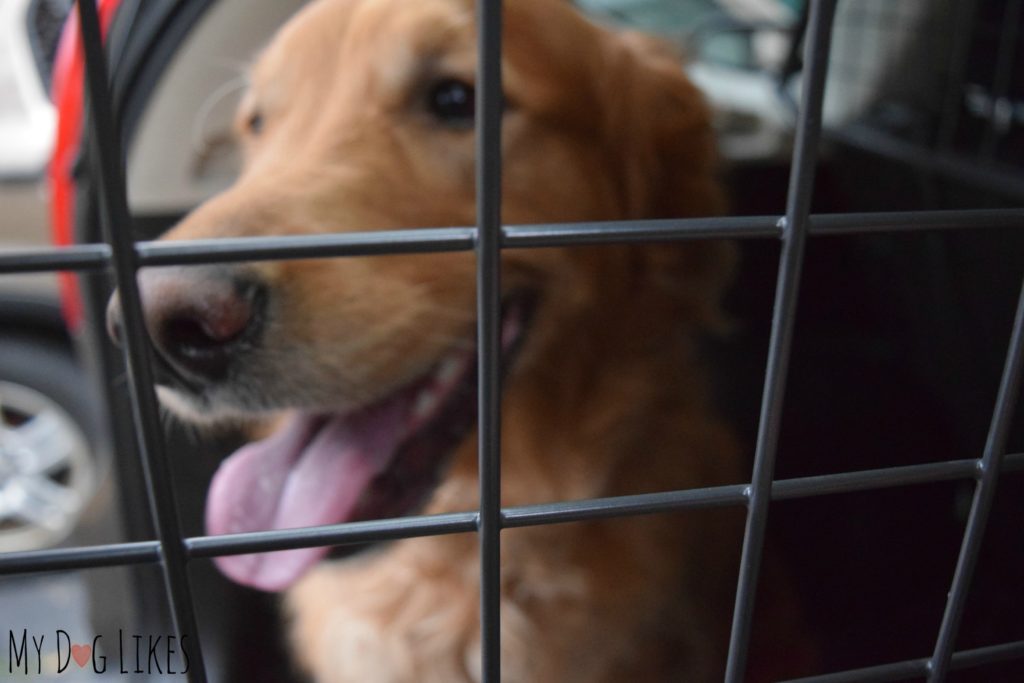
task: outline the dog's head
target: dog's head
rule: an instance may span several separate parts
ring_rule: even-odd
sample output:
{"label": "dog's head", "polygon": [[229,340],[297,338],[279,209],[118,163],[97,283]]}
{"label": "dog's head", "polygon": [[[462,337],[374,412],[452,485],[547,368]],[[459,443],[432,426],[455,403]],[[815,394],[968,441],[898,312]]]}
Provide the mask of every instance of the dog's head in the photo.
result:
{"label": "dog's head", "polygon": [[[207,519],[211,534],[294,527],[404,514],[431,490],[444,455],[465,438],[475,422],[474,259],[469,253],[147,269],[139,275],[146,320],[157,354],[162,402],[192,422],[259,421],[274,425],[269,436],[243,448],[224,463],[211,488]],[[476,42],[472,0],[317,0],[287,24],[256,62],[235,123],[244,153],[243,171],[232,187],[195,210],[163,238],[169,240],[473,225],[475,218],[474,97]],[[670,53],[638,36],[617,34],[588,22],[562,0],[507,0],[504,13],[503,219],[506,224],[707,215],[720,207],[707,109]],[[656,250],[611,249],[581,257],[564,250],[517,251],[504,255],[503,344],[508,351],[541,343],[528,334],[530,317],[578,306],[621,284],[610,280],[651,266],[691,280],[693,315],[711,315],[722,262],[712,249],[678,260]],[[240,582],[268,589],[285,587],[323,554],[319,549],[221,559],[221,567]],[[119,335],[120,313],[115,294],[107,318],[113,335]]]}

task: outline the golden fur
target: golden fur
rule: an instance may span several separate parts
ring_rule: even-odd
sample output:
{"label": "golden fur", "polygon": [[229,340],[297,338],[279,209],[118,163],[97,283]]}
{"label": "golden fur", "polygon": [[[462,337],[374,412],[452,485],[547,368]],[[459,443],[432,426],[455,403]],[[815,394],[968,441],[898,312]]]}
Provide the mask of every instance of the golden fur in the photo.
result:
{"label": "golden fur", "polygon": [[[519,505],[741,482],[736,442],[709,405],[704,371],[693,350],[696,337],[722,325],[718,304],[732,272],[732,252],[726,244],[706,242],[518,250],[503,255],[503,286],[540,292],[540,306],[503,394],[503,504]],[[246,159],[237,183],[193,212],[166,240],[474,224],[474,131],[441,127],[419,106],[427,83],[443,75],[474,80],[476,48],[472,0],[318,0],[287,24],[258,60],[237,119]],[[507,0],[505,14],[504,223],[511,224],[710,215],[722,209],[708,108],[670,53],[653,40],[596,26],[559,0]],[[510,683],[721,680],[742,518],[736,510],[659,515],[504,531],[502,543],[502,679]],[[268,284],[275,303],[267,323],[266,356],[247,392],[270,394],[275,407],[346,407],[367,402],[417,376],[452,345],[472,345],[475,297],[473,256],[463,253],[264,263],[244,267]],[[286,595],[294,651],[301,666],[322,683],[479,681],[478,539],[469,534],[399,541],[347,561],[322,563]],[[475,437],[460,445],[426,512],[467,511],[478,505]],[[165,399],[192,420],[247,416],[228,401],[196,410],[165,393]]]}

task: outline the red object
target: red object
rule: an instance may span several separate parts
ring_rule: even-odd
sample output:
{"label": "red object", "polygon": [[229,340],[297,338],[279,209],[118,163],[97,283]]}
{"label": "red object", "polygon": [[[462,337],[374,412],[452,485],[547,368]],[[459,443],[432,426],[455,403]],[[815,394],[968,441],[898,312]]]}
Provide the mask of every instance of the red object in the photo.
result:
{"label": "red object", "polygon": [[[50,191],[50,219],[53,244],[66,247],[75,243],[75,185],[72,170],[79,151],[83,115],[84,57],[76,7],[71,12],[63,28],[54,63],[51,96],[57,109],[58,119],[55,143],[48,171]],[[83,318],[82,301],[77,277],[72,271],[59,273],[61,305],[65,322],[72,332],[79,331]],[[121,0],[96,0],[102,33],[105,37]]]}

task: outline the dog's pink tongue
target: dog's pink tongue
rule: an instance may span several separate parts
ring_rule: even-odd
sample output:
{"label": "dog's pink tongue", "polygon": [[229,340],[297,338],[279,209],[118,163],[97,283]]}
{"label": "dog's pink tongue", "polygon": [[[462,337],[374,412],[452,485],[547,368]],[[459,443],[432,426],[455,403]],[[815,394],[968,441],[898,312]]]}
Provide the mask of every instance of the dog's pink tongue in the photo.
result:
{"label": "dog's pink tongue", "polygon": [[[224,461],[213,478],[207,500],[206,523],[208,533],[213,535],[314,526],[339,523],[350,517],[369,483],[386,465],[397,446],[408,410],[408,401],[396,400],[350,415],[328,419],[297,415],[291,416],[271,437],[245,446]],[[219,557],[214,560],[223,573],[239,583],[267,591],[281,590],[295,581],[327,552],[326,548],[305,548],[269,553]]]}

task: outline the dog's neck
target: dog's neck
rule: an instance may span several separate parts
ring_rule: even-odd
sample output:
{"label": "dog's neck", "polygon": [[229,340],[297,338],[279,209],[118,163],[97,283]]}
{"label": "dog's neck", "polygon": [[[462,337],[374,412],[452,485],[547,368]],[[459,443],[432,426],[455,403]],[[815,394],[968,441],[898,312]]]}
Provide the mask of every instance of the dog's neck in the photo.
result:
{"label": "dog's neck", "polygon": [[[624,272],[610,273],[607,286],[566,301],[542,302],[522,355],[507,380],[503,398],[503,490],[507,505],[654,491],[681,485],[678,462],[686,457],[670,445],[687,424],[717,424],[710,414],[706,373],[697,361],[696,336],[703,325],[687,318],[686,306],[675,295],[647,282],[623,289]],[[528,488],[516,490],[518,482],[528,482]]]}

